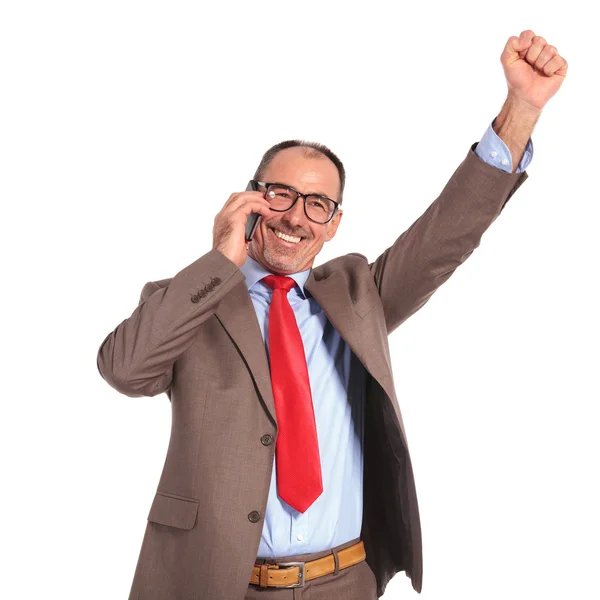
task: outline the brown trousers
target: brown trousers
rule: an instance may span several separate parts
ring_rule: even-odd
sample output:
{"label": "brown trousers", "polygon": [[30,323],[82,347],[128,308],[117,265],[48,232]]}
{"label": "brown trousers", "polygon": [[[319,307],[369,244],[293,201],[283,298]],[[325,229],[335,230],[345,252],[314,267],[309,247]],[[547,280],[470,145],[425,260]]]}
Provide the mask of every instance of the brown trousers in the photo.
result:
{"label": "brown trousers", "polygon": [[[303,587],[295,588],[261,588],[250,583],[244,600],[377,600],[375,576],[365,560],[352,566],[341,570],[336,574],[331,574],[306,582]],[[315,560],[330,554],[334,554],[345,548],[353,545],[360,541],[360,537],[327,551],[270,559],[257,558],[256,563],[272,563]]]}

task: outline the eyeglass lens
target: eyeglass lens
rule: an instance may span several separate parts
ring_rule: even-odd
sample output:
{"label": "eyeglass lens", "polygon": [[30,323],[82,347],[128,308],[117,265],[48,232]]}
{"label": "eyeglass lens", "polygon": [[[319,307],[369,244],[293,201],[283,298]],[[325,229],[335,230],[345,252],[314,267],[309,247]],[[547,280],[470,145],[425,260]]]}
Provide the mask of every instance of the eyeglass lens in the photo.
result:
{"label": "eyeglass lens", "polygon": [[[335,209],[335,204],[328,199],[317,195],[308,195],[306,198],[305,207],[306,213],[309,218],[319,223],[325,223],[330,219]],[[280,211],[288,210],[294,203],[298,197],[298,193],[285,186],[275,185],[271,185],[267,187],[266,198],[274,209]]]}

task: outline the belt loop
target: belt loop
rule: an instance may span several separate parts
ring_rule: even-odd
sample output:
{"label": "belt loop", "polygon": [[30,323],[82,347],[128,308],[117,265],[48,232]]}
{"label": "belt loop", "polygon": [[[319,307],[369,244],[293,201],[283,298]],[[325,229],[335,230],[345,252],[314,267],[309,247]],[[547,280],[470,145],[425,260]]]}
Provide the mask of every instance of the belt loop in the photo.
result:
{"label": "belt loop", "polygon": [[265,587],[265,589],[268,585],[268,565],[263,563],[260,567],[259,581],[259,585],[261,588]]}
{"label": "belt loop", "polygon": [[334,576],[338,575],[339,569],[339,561],[338,554],[337,550],[333,549],[332,548],[332,553],[334,557],[334,563],[335,565],[333,574]]}

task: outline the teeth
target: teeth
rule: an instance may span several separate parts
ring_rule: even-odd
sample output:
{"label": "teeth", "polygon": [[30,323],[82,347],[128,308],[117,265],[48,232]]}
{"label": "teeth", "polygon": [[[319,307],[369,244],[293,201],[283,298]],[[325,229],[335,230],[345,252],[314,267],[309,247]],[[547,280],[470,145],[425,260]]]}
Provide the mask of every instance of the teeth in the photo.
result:
{"label": "teeth", "polygon": [[301,238],[300,237],[290,236],[275,230],[273,230],[276,236],[284,240],[289,242],[296,243],[300,242]]}

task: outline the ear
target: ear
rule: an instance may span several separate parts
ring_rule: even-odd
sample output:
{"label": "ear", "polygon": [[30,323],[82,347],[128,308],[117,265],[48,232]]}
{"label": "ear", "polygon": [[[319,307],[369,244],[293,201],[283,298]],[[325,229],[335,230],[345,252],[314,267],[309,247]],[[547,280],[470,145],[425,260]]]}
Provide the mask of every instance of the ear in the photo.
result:
{"label": "ear", "polygon": [[325,241],[330,241],[335,235],[343,214],[343,212],[340,208],[332,220],[328,223],[328,227],[325,238]]}

